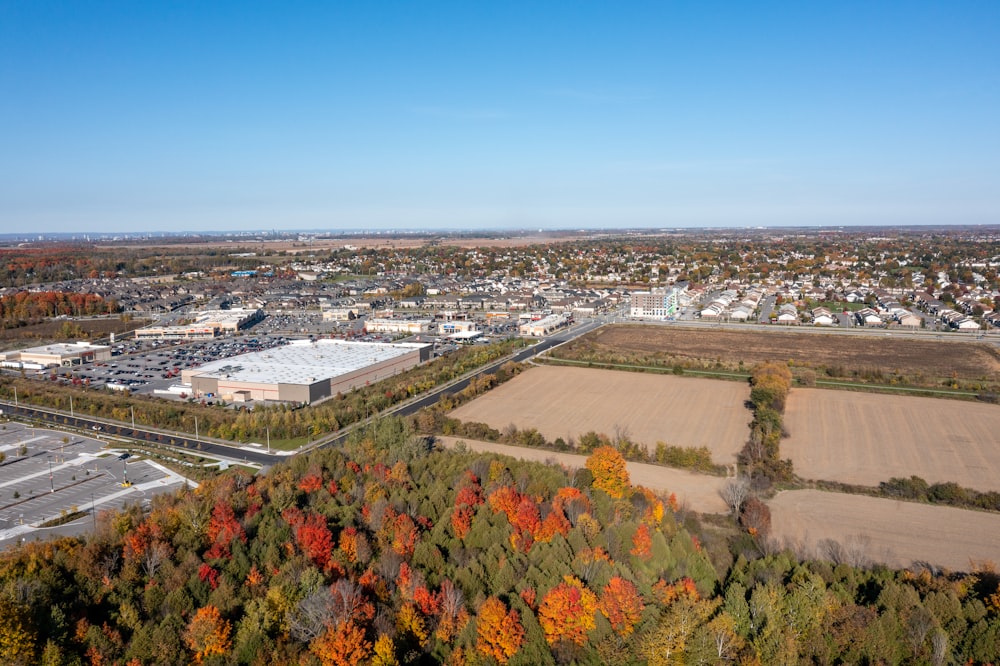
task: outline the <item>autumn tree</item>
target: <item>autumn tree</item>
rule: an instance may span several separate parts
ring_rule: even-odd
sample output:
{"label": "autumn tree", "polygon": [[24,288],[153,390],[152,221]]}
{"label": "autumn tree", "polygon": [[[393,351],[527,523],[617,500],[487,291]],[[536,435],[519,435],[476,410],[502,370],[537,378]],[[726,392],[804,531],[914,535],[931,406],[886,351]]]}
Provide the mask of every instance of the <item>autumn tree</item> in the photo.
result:
{"label": "autumn tree", "polygon": [[319,514],[312,513],[306,516],[295,532],[296,540],[303,553],[313,561],[319,568],[325,568],[329,562],[333,547],[333,538],[324,517]]}
{"label": "autumn tree", "polygon": [[36,646],[36,638],[30,627],[29,619],[25,609],[0,595],[0,642],[0,663],[16,666],[33,664]]}
{"label": "autumn tree", "polygon": [[614,576],[603,589],[599,604],[600,611],[607,618],[613,629],[620,637],[625,638],[632,633],[636,624],[640,619],[645,605],[641,596],[633,583],[619,576]]}
{"label": "autumn tree", "polygon": [[580,646],[586,644],[588,632],[596,626],[595,615],[597,608],[597,597],[575,576],[566,575],[563,581],[549,591],[541,601],[538,611],[538,619],[547,641],[551,645],[565,641]]}
{"label": "autumn tree", "polygon": [[464,598],[461,591],[448,579],[442,580],[438,597],[440,601],[440,617],[436,633],[437,638],[444,642],[448,642],[464,628],[469,619],[469,615],[465,608]]}
{"label": "autumn tree", "polygon": [[199,663],[206,657],[213,655],[223,655],[229,652],[231,627],[230,623],[222,617],[218,608],[212,605],[208,605],[198,609],[188,625],[184,633],[184,642],[195,654],[195,661]]}
{"label": "autumn tree", "polygon": [[310,650],[320,661],[323,666],[356,666],[371,656],[372,644],[366,639],[364,630],[353,621],[347,621],[329,627],[317,638],[310,643]]}
{"label": "autumn tree", "polygon": [[457,538],[464,539],[471,527],[472,521],[475,515],[476,508],[484,502],[478,480],[475,476],[470,474],[469,482],[460,489],[456,496],[454,510],[451,517],[452,528]]}
{"label": "autumn tree", "polygon": [[634,533],[632,539],[633,546],[629,553],[639,558],[645,560],[651,557],[652,553],[652,538],[648,527],[645,523],[641,523]]}
{"label": "autumn tree", "polygon": [[745,500],[740,515],[740,523],[751,535],[765,537],[769,535],[771,526],[771,515],[769,507],[763,501],[751,496]]}
{"label": "autumn tree", "polygon": [[213,509],[207,532],[208,540],[212,546],[206,553],[206,558],[228,558],[230,554],[230,547],[235,538],[246,544],[247,539],[244,529],[236,518],[233,508],[226,499],[220,499]]}
{"label": "autumn tree", "polygon": [[495,597],[489,597],[482,605],[479,610],[477,626],[477,641],[476,646],[480,653],[495,659],[501,664],[506,664],[512,656],[516,654],[524,642],[524,629],[521,624],[519,615],[515,609],[509,609],[502,601]]}
{"label": "autumn tree", "polygon": [[586,467],[593,475],[593,487],[603,491],[613,498],[619,499],[625,496],[630,488],[630,481],[624,458],[616,449],[610,446],[601,446],[594,450],[592,454],[586,459]]}

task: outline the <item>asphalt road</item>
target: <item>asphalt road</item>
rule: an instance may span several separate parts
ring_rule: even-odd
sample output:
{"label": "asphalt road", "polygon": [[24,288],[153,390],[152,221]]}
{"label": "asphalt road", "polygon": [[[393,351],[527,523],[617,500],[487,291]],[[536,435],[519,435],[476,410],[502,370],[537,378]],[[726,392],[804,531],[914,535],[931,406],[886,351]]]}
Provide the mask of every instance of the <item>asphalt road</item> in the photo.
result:
{"label": "asphalt road", "polygon": [[72,415],[66,412],[21,404],[15,406],[12,402],[0,400],[0,408],[6,414],[16,417],[34,419],[43,423],[61,427],[68,427],[91,431],[95,436],[99,435],[129,438],[186,450],[190,453],[237,462],[245,461],[265,465],[273,464],[276,459],[275,455],[234,445],[228,445],[201,437],[196,438],[184,433],[177,433],[138,426],[134,428],[130,425],[110,420]]}

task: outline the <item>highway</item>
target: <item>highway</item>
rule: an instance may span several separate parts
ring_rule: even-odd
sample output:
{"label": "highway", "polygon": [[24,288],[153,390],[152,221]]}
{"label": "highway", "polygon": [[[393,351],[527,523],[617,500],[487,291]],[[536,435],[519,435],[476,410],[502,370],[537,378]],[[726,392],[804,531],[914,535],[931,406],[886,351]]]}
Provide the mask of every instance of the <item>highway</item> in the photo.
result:
{"label": "highway", "polygon": [[265,465],[273,464],[276,457],[262,451],[258,451],[202,437],[196,438],[186,433],[180,433],[138,426],[134,428],[130,425],[112,420],[72,414],[67,412],[0,400],[1,408],[4,414],[16,418],[27,418],[57,427],[69,427],[89,431],[95,436],[118,437],[129,438],[184,450],[188,453],[223,459],[234,463],[249,462]]}

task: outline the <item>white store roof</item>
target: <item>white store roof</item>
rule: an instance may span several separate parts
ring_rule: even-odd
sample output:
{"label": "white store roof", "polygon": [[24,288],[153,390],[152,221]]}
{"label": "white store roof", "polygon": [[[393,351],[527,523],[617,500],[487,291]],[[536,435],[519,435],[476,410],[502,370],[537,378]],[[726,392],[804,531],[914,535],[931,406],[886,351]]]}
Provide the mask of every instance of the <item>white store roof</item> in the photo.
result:
{"label": "white store roof", "polygon": [[368,366],[410,353],[428,345],[408,343],[387,344],[383,343],[353,342],[331,339],[320,339],[315,341],[294,341],[288,345],[263,351],[239,355],[207,363],[198,368],[194,376],[206,376],[224,380],[252,383],[307,385],[356,371]]}

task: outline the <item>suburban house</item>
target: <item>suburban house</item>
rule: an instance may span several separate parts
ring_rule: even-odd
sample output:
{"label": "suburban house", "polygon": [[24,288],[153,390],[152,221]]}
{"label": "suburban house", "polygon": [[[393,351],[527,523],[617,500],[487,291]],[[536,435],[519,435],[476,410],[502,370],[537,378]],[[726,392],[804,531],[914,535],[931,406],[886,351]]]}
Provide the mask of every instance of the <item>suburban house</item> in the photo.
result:
{"label": "suburban house", "polygon": [[835,325],[839,322],[833,315],[829,309],[821,306],[813,309],[811,313],[814,325],[830,326]]}
{"label": "suburban house", "polygon": [[883,325],[883,322],[877,311],[871,308],[867,307],[855,312],[855,317],[857,321],[858,325],[874,327]]}
{"label": "suburban house", "polygon": [[779,306],[778,314],[776,319],[777,323],[786,324],[793,324],[798,322],[798,313],[795,304],[787,303]]}

